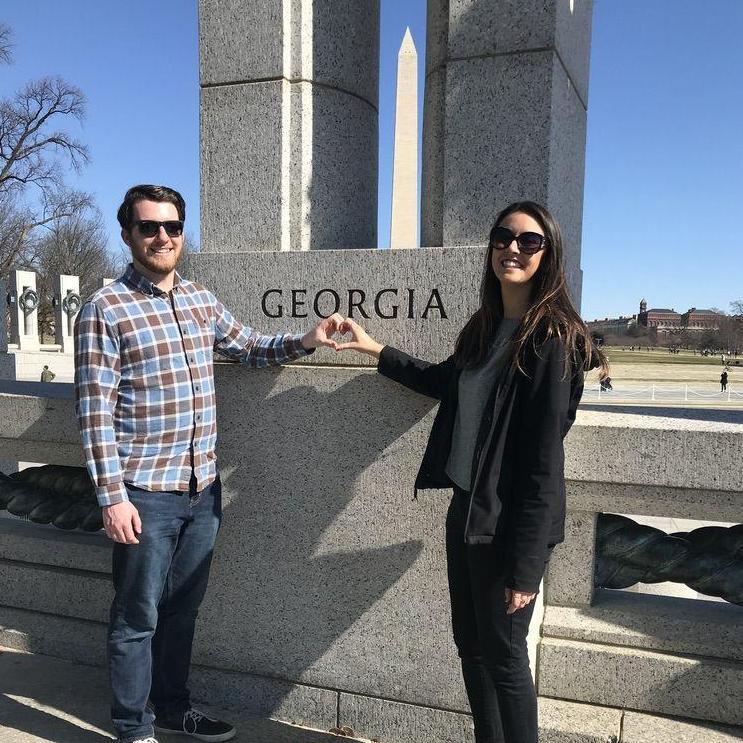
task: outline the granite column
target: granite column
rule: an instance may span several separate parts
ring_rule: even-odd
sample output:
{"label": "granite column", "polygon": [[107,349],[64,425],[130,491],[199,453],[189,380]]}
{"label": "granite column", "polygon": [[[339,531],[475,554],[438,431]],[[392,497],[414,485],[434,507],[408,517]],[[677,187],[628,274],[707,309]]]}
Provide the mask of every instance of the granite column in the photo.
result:
{"label": "granite column", "polygon": [[527,0],[518,3],[499,0],[429,0],[423,157],[422,245],[433,246],[479,245],[487,243],[488,232],[498,211],[509,203],[524,198],[544,203],[558,219],[565,237],[567,274],[574,300],[579,304],[581,284],[580,255],[592,1],[588,0]]}
{"label": "granite column", "polygon": [[247,3],[236,0],[200,0],[201,152],[201,247],[204,252],[234,252],[376,247],[377,228],[379,0],[363,0],[343,5],[343,13],[329,0],[293,0]]}

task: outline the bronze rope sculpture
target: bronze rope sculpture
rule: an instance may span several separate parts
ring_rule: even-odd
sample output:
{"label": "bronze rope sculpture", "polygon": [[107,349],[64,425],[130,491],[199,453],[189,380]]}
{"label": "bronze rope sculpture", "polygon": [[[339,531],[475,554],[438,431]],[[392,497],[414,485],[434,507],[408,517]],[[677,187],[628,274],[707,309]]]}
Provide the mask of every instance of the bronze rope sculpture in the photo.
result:
{"label": "bronze rope sculpture", "polygon": [[27,518],[33,522],[41,524],[51,524],[63,530],[79,529],[92,532],[102,529],[101,511],[96,499],[92,482],[85,468],[59,465],[44,465],[26,469],[8,476],[0,473],[0,510],[7,510],[14,515]]}
{"label": "bronze rope sculpture", "polygon": [[739,524],[728,528],[711,526],[687,532],[668,534],[652,527],[641,525],[626,517],[612,514],[600,514],[597,527],[597,561],[596,580],[598,587],[617,589],[631,586],[638,582],[651,583],[669,581],[682,583],[703,594],[722,598],[731,603],[743,605],[743,525]]}

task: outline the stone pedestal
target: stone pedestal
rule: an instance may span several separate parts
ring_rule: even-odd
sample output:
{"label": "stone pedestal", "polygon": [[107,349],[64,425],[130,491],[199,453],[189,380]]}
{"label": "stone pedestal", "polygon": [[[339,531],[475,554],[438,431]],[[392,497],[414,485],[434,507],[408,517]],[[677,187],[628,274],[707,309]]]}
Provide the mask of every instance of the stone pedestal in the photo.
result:
{"label": "stone pedestal", "polygon": [[228,252],[377,247],[377,229],[379,0],[362,0],[344,5],[341,13],[334,2],[297,0],[280,3],[247,3],[236,0],[200,0],[201,126],[201,247],[203,252]]}
{"label": "stone pedestal", "polygon": [[10,276],[10,291],[11,295],[10,314],[11,318],[10,333],[10,343],[17,344],[19,350],[39,350],[40,343],[38,332],[38,296],[36,286],[36,274],[29,271],[13,270]]}
{"label": "stone pedestal", "polygon": [[81,305],[79,282],[79,276],[61,275],[57,277],[57,286],[55,294],[55,343],[61,346],[62,353],[74,353],[74,341],[73,337],[74,321]]}
{"label": "stone pedestal", "polygon": [[428,4],[428,31],[423,156],[422,246],[485,244],[497,211],[515,200],[529,199],[544,203],[555,215],[563,230],[566,248],[566,268],[574,302],[579,305],[581,281],[580,260],[588,75],[592,5],[591,1],[531,0],[520,3],[485,0],[475,3],[462,0],[430,0]]}

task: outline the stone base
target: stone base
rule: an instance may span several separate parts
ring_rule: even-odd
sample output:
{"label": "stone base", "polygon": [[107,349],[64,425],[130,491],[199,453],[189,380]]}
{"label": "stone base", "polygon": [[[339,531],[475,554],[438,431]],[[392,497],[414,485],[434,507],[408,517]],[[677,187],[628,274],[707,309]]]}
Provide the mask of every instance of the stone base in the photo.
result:
{"label": "stone base", "polygon": [[545,638],[540,645],[538,690],[541,694],[596,704],[609,704],[613,706],[669,715],[688,716],[696,719],[743,726],[743,663],[696,656],[653,652],[630,647],[619,647],[561,639]]}
{"label": "stone base", "polygon": [[[233,673],[196,665],[192,670],[191,682],[194,698],[201,702],[261,718],[271,718],[324,730],[346,724],[358,735],[391,743],[471,743],[474,739],[469,714],[347,693],[242,673]],[[539,697],[540,743],[658,743],[663,740],[678,743],[731,743],[743,739],[743,729],[655,716],[614,708]],[[105,624],[0,606],[0,646],[95,666],[105,666]],[[69,673],[78,675],[87,671],[71,665]]]}
{"label": "stone base", "polygon": [[59,346],[53,346],[45,350],[37,344],[36,348],[27,350],[16,347],[10,349],[8,353],[0,354],[0,379],[5,379],[29,381],[40,381],[41,373],[45,364],[56,376],[54,382],[72,382],[74,378],[74,352],[64,353],[60,352]]}

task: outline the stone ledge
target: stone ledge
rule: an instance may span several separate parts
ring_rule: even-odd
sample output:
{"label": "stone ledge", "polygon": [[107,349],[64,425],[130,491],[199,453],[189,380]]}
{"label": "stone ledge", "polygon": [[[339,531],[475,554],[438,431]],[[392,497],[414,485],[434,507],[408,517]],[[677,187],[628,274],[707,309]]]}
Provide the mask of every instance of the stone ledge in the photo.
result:
{"label": "stone ledge", "polygon": [[575,701],[632,709],[655,714],[681,716],[733,725],[743,725],[743,663],[647,651],[634,648],[603,645],[546,637],[540,645],[539,656],[538,691],[540,695]]}
{"label": "stone ledge", "polygon": [[597,594],[594,605],[590,607],[574,608],[547,605],[542,626],[542,636],[611,645],[624,646],[723,659],[743,661],[743,626],[740,607],[726,603],[698,601],[680,598],[632,593],[621,591],[600,590]]}
{"label": "stone ledge", "polygon": [[97,622],[106,622],[113,594],[110,577],[106,574],[6,560],[0,560],[0,600],[5,606]]}
{"label": "stone ledge", "polygon": [[3,519],[0,522],[0,558],[10,560],[91,571],[109,575],[111,571],[111,554],[112,542],[101,533],[86,533],[79,531],[66,532],[51,526],[44,526],[21,520]]}
{"label": "stone ledge", "polygon": [[621,725],[622,710],[597,706],[539,697],[539,743],[617,743]]}
{"label": "stone ledge", "polygon": [[106,663],[106,624],[48,614],[0,605],[0,645],[25,652],[46,655],[86,664],[100,666]]}
{"label": "stone ledge", "polygon": [[703,488],[665,487],[661,485],[612,483],[606,482],[588,482],[571,479],[566,482],[569,509],[578,512],[606,512],[625,514],[697,519],[703,514],[703,519],[725,522],[740,522],[743,496],[735,490],[714,490]]}
{"label": "stone ledge", "polygon": [[724,726],[708,725],[698,722],[659,717],[628,711],[624,713],[622,737],[620,743],[739,743],[743,738],[743,729]]}

